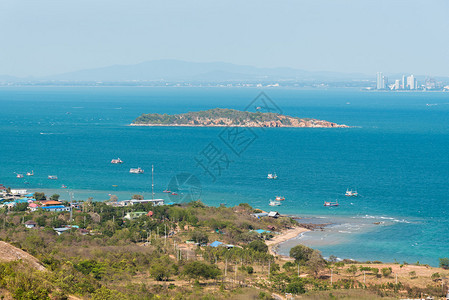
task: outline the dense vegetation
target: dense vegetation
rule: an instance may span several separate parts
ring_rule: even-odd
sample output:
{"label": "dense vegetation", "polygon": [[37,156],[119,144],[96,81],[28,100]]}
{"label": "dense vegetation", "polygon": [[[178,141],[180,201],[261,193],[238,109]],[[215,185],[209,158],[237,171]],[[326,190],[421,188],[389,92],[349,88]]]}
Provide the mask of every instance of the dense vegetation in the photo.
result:
{"label": "dense vegetation", "polygon": [[[442,293],[441,278],[448,274],[434,273],[429,281],[433,283],[426,287],[417,287],[404,282],[395,283],[390,268],[372,265],[355,265],[353,261],[338,262],[334,256],[325,261],[319,251],[300,245],[291,249],[290,256],[295,260],[289,260],[271,255],[265,242],[272,234],[257,234],[254,229],[274,228],[278,231],[297,225],[290,217],[256,219],[252,216],[253,208],[246,203],[235,207],[207,207],[198,201],[183,205],[161,206],[154,207],[149,204],[140,204],[129,207],[116,207],[99,202],[85,201],[80,210],[74,211],[72,221],[68,212],[53,213],[40,210],[35,212],[0,209],[0,239],[10,243],[36,257],[47,270],[38,271],[24,261],[6,262],[0,263],[0,296],[4,292],[16,299],[67,299],[69,295],[90,299],[232,299],[271,299],[271,293],[281,294],[285,293],[313,295],[317,293],[337,294],[342,290],[356,289],[360,295],[404,296],[417,297],[422,293],[437,295]],[[153,213],[130,220],[122,218],[130,211]],[[52,229],[72,224],[72,229],[59,235]],[[22,224],[31,219],[38,224],[37,228],[28,229]],[[380,281],[375,284],[364,284],[360,275]],[[221,241],[226,246],[213,247],[205,245],[216,240]],[[329,276],[330,269],[336,277],[331,284]],[[411,281],[420,275],[410,274]],[[448,262],[442,259],[442,266]]]}
{"label": "dense vegetation", "polygon": [[[197,125],[207,123],[211,120],[227,119],[231,121],[233,125],[244,125],[249,122],[259,122],[257,123],[266,122],[279,121],[285,125],[291,125],[290,119],[302,120],[299,118],[290,117],[286,118],[280,118],[282,115],[275,113],[269,113],[240,111],[232,109],[226,109],[216,108],[210,110],[173,115],[163,114],[144,114],[138,117],[134,122],[134,124],[147,124],[170,125],[184,125],[188,124]],[[224,121],[219,121],[218,125],[225,125]]]}

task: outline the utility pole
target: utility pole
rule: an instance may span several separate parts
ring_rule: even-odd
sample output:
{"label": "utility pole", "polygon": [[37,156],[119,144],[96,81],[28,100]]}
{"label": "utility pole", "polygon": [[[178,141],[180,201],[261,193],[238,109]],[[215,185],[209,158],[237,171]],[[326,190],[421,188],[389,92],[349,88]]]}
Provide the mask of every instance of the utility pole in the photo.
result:
{"label": "utility pole", "polygon": [[154,165],[152,165],[152,200],[154,200]]}
{"label": "utility pole", "polygon": [[72,202],[73,198],[73,194],[72,192],[68,193],[70,194],[70,222],[72,222],[72,218],[73,214],[72,210],[73,210]]}
{"label": "utility pole", "polygon": [[[366,272],[364,270],[364,283],[366,286],[366,281],[365,274]],[[397,278],[396,279],[397,281]]]}
{"label": "utility pole", "polygon": [[397,285],[397,272],[395,275],[395,282]]}
{"label": "utility pole", "polygon": [[166,224],[164,224],[165,230],[164,242],[164,246],[166,246],[167,235]]}
{"label": "utility pole", "polygon": [[268,267],[268,276],[270,276],[271,260],[270,262],[269,260]]}
{"label": "utility pole", "polygon": [[225,264],[225,279],[227,276],[227,259],[226,257]]}
{"label": "utility pole", "polygon": [[298,263],[297,268],[298,266],[297,271],[298,278],[300,275],[300,269],[299,260]]}
{"label": "utility pole", "polygon": [[331,269],[331,278],[330,276],[331,286],[333,283],[333,269]]}

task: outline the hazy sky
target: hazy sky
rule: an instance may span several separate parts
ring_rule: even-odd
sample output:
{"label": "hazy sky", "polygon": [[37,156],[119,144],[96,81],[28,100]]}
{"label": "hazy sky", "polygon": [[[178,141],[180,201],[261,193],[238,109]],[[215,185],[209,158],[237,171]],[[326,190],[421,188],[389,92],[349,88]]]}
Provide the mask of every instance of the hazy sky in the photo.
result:
{"label": "hazy sky", "polygon": [[176,59],[201,62],[220,61],[264,67],[288,66],[301,69],[352,72],[373,73],[377,71],[449,76],[449,0],[410,1],[392,0],[294,0],[290,1],[240,0],[215,1],[211,0],[190,1],[186,0],[173,1],[169,0],[0,0],[0,75],[29,76],[39,76],[117,64],[132,64],[155,59]]}

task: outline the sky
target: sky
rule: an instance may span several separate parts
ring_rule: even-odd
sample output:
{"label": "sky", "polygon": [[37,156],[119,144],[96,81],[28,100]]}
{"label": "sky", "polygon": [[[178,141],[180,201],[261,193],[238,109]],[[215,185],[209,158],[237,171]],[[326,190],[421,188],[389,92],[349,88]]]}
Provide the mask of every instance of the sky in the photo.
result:
{"label": "sky", "polygon": [[158,0],[0,0],[0,75],[24,76],[43,76],[85,69],[121,64],[131,64],[160,59],[176,59],[197,62],[225,62],[262,67],[289,67],[313,71],[355,72],[373,74],[379,71],[386,73],[405,73],[436,76],[449,76],[449,0],[410,1],[396,0],[243,0],[212,1],[208,0]]}

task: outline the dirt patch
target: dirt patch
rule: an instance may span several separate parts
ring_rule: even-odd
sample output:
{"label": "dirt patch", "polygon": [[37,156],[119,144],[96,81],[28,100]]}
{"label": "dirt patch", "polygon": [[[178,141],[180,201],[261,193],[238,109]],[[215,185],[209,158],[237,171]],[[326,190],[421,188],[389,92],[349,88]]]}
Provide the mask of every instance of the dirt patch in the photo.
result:
{"label": "dirt patch", "polygon": [[0,261],[3,262],[17,261],[18,260],[24,261],[30,264],[31,266],[40,271],[46,271],[45,267],[41,265],[37,259],[33,256],[18,248],[11,245],[11,244],[1,241],[0,242]]}

